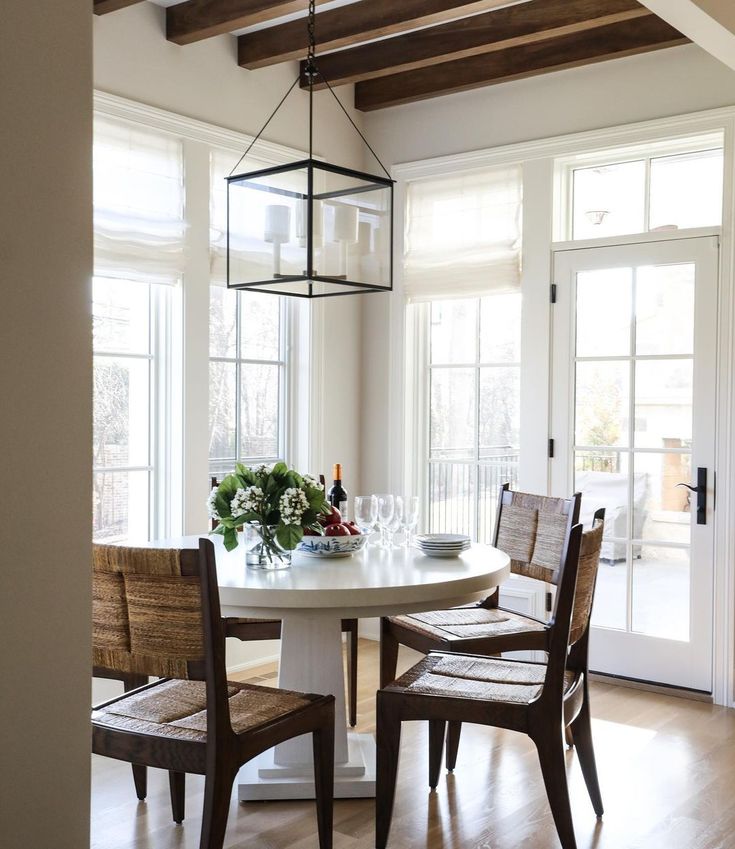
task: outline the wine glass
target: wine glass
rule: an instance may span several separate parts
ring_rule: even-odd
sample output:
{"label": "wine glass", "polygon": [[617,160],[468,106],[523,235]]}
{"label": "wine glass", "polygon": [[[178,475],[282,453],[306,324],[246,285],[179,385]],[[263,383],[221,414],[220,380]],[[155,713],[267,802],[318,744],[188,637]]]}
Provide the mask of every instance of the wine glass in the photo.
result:
{"label": "wine glass", "polygon": [[390,494],[379,494],[374,497],[376,497],[378,509],[377,522],[381,537],[380,543],[381,547],[388,549],[391,547],[388,539],[388,534],[393,518],[395,506],[394,496]]}
{"label": "wine glass", "polygon": [[391,548],[394,546],[395,534],[399,531],[402,526],[403,520],[403,508],[404,508],[402,496],[394,496],[394,509],[393,516],[389,524],[389,532],[388,547]]}
{"label": "wine glass", "polygon": [[366,535],[370,535],[375,528],[378,512],[378,502],[375,495],[357,496],[354,500],[354,508],[355,520],[361,532]]}
{"label": "wine glass", "polygon": [[405,536],[404,544],[406,548],[410,547],[413,543],[413,538],[418,521],[419,513],[419,496],[401,496],[402,508],[402,525]]}

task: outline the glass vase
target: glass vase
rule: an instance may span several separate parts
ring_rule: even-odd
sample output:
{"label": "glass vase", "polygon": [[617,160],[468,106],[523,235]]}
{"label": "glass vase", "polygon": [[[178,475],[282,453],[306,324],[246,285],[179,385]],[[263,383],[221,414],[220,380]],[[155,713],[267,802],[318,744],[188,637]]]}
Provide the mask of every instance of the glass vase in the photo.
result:
{"label": "glass vase", "polygon": [[266,570],[275,570],[291,568],[292,551],[281,547],[275,536],[276,526],[251,525],[246,535],[246,566],[251,569]]}

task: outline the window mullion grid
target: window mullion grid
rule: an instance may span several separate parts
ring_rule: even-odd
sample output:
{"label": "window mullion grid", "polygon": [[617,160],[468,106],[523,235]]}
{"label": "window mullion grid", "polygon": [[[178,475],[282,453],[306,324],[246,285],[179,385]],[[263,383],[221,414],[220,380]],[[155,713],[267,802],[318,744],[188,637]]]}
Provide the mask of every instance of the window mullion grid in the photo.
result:
{"label": "window mullion grid", "polygon": [[481,299],[477,298],[475,302],[476,306],[475,371],[475,443],[474,447],[475,453],[474,478],[474,540],[479,542],[480,530],[480,472],[479,468],[480,454],[480,388],[481,384],[480,375],[480,344],[481,322]]}

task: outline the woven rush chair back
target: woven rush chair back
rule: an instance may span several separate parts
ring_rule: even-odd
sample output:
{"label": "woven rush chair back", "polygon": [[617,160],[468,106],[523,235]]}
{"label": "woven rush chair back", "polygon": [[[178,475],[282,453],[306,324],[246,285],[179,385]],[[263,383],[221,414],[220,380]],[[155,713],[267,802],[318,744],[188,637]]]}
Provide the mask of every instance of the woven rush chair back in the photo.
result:
{"label": "woven rush chair back", "polygon": [[497,513],[494,545],[510,556],[512,572],[544,582],[557,584],[571,527],[578,521],[581,498],[580,492],[568,499],[551,497],[509,490],[509,483],[501,487]]}
{"label": "woven rush chair back", "polygon": [[604,530],[604,519],[605,511],[603,507],[595,513],[591,529],[583,533],[581,541],[577,579],[570,631],[569,644],[573,646],[587,634],[589,627]]}
{"label": "woven rush chair back", "polygon": [[93,548],[93,660],[95,665],[143,675],[205,681],[205,654],[203,589],[200,577],[199,552],[194,550],[158,549],[96,544]]}

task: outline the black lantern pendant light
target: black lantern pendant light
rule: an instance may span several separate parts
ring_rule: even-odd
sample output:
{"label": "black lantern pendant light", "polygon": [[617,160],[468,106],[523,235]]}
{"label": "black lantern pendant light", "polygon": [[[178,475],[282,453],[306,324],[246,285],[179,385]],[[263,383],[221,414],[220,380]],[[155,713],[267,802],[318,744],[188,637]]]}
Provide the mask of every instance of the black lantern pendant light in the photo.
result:
{"label": "black lantern pendant light", "polygon": [[[305,71],[309,84],[309,134],[308,159],[245,173],[234,173],[301,78],[296,79],[227,178],[227,286],[231,288],[310,298],[392,290],[392,245],[393,180],[318,69],[315,59],[315,0],[310,0],[308,14],[309,43]],[[313,159],[313,86],[319,76],[386,175],[377,176]]]}

